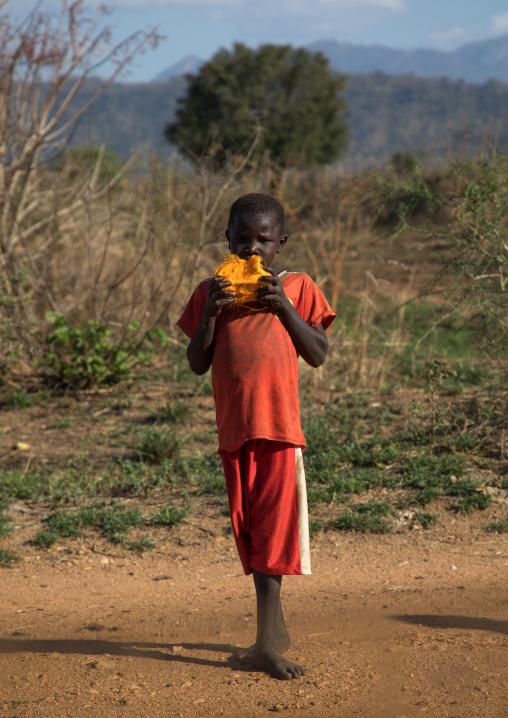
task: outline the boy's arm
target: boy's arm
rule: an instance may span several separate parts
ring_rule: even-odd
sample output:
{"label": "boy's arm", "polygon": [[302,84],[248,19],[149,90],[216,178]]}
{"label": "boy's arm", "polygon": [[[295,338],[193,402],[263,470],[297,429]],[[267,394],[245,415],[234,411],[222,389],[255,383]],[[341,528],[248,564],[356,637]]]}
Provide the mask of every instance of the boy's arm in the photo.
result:
{"label": "boy's arm", "polygon": [[214,334],[216,319],[222,308],[234,301],[234,292],[222,290],[232,283],[217,275],[212,281],[210,285],[200,324],[196,333],[187,347],[187,356],[191,370],[198,375],[204,374],[210,367],[213,359],[214,341]]}
{"label": "boy's arm", "polygon": [[272,268],[267,267],[273,276],[263,276],[259,281],[267,284],[256,292],[260,301],[265,302],[270,302],[274,309],[282,319],[298,352],[307,363],[313,367],[319,367],[324,363],[328,347],[328,340],[325,332],[321,324],[314,328],[303,319],[286,296],[280,279]]}

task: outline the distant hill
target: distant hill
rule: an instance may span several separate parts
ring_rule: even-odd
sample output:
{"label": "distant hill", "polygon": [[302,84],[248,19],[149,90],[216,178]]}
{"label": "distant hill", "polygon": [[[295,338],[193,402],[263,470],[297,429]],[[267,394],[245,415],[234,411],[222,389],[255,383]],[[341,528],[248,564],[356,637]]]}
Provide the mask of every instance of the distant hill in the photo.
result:
{"label": "distant hill", "polygon": [[[345,74],[368,74],[378,72],[397,76],[411,73],[421,77],[443,77],[480,84],[494,78],[508,84],[508,34],[478,42],[468,43],[451,52],[428,49],[403,50],[379,46],[365,46],[339,42],[333,39],[317,41],[306,46],[309,51],[319,51],[328,57],[332,69]],[[197,72],[205,61],[194,56],[190,56],[161,72],[153,81],[165,80],[180,74]]]}
{"label": "distant hill", "polygon": [[403,75],[411,73],[421,77],[443,77],[475,83],[483,83],[493,78],[508,84],[508,35],[483,41],[466,44],[451,52],[426,49],[400,50],[379,46],[361,46],[338,42],[334,40],[314,42],[306,47],[312,51],[320,51],[328,57],[331,67],[337,71],[348,74],[383,72],[392,75]]}
{"label": "distant hill", "polygon": [[494,143],[500,151],[508,152],[508,87],[501,82],[491,81],[479,86],[453,80],[432,78],[427,79],[410,76],[392,77],[378,73],[373,75],[354,75],[349,77],[346,99],[350,110],[350,141],[348,149],[343,159],[348,166],[364,166],[373,163],[384,163],[397,151],[418,152],[422,150],[427,151],[431,156],[448,154],[463,155],[472,153]]}
{"label": "distant hill", "polygon": [[157,75],[153,80],[153,82],[159,82],[164,81],[183,75],[198,72],[205,61],[193,55],[189,55],[184,58],[175,64],[167,68]]}
{"label": "distant hill", "polygon": [[[374,163],[383,164],[397,151],[418,152],[423,149],[432,154],[466,154],[477,150],[487,143],[494,142],[501,151],[508,152],[508,86],[493,80],[479,86],[446,79],[425,79],[407,75],[398,77],[377,74],[351,75],[348,79],[346,98],[349,109],[349,147],[340,160],[347,169],[357,169]],[[163,82],[140,84],[114,84],[100,97],[88,115],[82,118],[72,137],[72,144],[107,144],[124,158],[137,148],[153,152],[162,158],[169,156],[171,149],[163,137],[164,126],[174,119],[177,101],[186,92],[187,80],[181,76]],[[83,87],[83,97],[91,94],[97,86],[97,80],[91,80]]]}
{"label": "distant hill", "polygon": [[[145,154],[150,151],[165,157],[169,154],[170,148],[163,136],[164,125],[173,119],[178,98],[186,94],[187,82],[183,76],[177,76],[165,82],[132,84],[114,83],[102,94],[87,113],[83,115],[72,134],[71,141],[72,145],[85,144],[97,145],[105,143],[122,157],[128,157],[133,150],[140,150]],[[100,83],[99,79],[91,79],[84,83],[80,96],[81,101],[88,99],[97,89]]]}

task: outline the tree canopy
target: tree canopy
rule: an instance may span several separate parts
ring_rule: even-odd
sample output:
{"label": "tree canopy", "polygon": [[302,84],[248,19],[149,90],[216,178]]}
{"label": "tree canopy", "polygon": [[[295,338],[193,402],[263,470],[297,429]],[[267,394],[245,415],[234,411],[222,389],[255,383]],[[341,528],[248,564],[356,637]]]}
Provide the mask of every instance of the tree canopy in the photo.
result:
{"label": "tree canopy", "polygon": [[165,135],[168,140],[175,143],[187,154],[195,158],[208,151],[219,165],[225,164],[232,154],[247,152],[259,130],[259,140],[257,150],[261,155],[268,154],[272,160],[286,164],[305,166],[331,163],[345,147],[347,135],[346,106],[342,93],[346,79],[330,70],[326,56],[289,46],[263,45],[255,51],[238,42],[231,51],[221,50],[204,65],[198,74],[191,76],[187,95],[180,100],[175,122],[166,126]]}

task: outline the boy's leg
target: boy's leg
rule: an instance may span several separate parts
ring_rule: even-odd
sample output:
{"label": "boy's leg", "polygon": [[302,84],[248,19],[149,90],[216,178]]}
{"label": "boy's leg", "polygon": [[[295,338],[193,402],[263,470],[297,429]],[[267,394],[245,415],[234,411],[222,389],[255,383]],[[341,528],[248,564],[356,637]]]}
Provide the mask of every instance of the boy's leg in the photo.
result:
{"label": "boy's leg", "polygon": [[[253,572],[257,601],[257,637],[254,645],[246,649],[237,649],[234,655],[244,663],[251,663],[281,679],[299,678],[305,671],[299,666],[283,658],[281,654],[289,648],[290,640],[284,621],[280,597],[282,574],[310,573],[310,564],[307,554],[302,553],[301,521],[307,516],[300,516],[299,506],[301,502],[299,480],[304,479],[300,449],[286,443],[261,440],[252,440],[243,445],[239,450],[221,453],[227,485],[232,524],[237,545],[245,572]],[[281,574],[263,573],[263,566],[278,568]]]}
{"label": "boy's leg", "polygon": [[[284,620],[281,601],[279,597],[278,606],[278,611],[275,629],[273,633],[274,639],[279,653],[283,654],[289,649],[291,642]],[[235,656],[245,665],[252,663],[252,655],[256,644],[253,644],[246,648],[238,648],[235,652]],[[254,571],[253,578],[258,574],[260,576],[265,576],[267,575]],[[282,579],[282,576],[273,576],[274,580]],[[258,619],[258,626],[261,624]],[[256,587],[256,578],[255,585]]]}
{"label": "boy's leg", "polygon": [[284,622],[280,594],[282,576],[265,574],[254,570],[253,575],[256,592],[257,606],[257,633],[256,640],[249,657],[252,664],[261,669],[269,672],[277,678],[287,680],[303,676],[305,672],[303,668],[283,657],[281,653],[289,647],[290,641]]}

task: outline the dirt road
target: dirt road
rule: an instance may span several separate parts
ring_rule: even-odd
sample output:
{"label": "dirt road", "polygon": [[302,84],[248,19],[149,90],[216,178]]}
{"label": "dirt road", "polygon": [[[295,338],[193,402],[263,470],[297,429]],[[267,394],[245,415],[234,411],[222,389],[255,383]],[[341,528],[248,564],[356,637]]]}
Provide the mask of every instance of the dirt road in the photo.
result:
{"label": "dirt road", "polygon": [[368,537],[336,533],[318,534],[312,541],[313,576],[284,579],[283,592],[287,623],[294,642],[289,655],[308,668],[304,679],[283,683],[234,662],[232,648],[253,641],[255,604],[251,580],[242,575],[232,538],[224,533],[226,518],[202,526],[180,525],[160,550],[139,556],[88,538],[45,551],[30,550],[21,564],[0,571],[0,715],[4,718],[156,717],[177,716],[262,716],[275,712],[291,716],[390,718],[429,716],[437,718],[504,718],[508,713],[507,651],[508,647],[508,536],[487,534],[465,520],[443,529]]}

